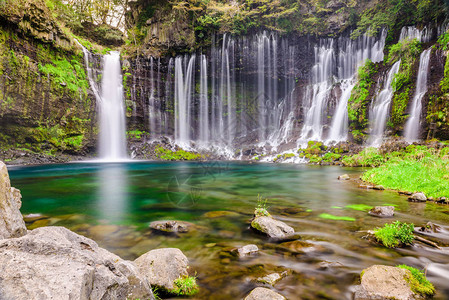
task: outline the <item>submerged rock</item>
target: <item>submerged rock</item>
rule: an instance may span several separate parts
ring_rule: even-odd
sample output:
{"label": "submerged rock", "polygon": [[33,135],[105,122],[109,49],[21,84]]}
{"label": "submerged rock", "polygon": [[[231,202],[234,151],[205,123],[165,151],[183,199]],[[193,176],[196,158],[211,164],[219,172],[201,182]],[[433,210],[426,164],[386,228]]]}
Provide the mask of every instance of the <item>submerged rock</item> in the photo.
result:
{"label": "submerged rock", "polygon": [[241,215],[237,213],[230,211],[211,211],[206,213],[205,214],[204,212],[203,217],[207,218],[211,218],[211,219],[215,218],[230,217],[237,217]]}
{"label": "submerged rock", "polygon": [[271,217],[264,216],[260,216],[253,219],[251,223],[251,228],[266,235],[271,238],[280,240],[289,239],[293,238],[295,232],[293,228],[282,222],[274,219]]}
{"label": "submerged rock", "polygon": [[261,283],[268,284],[272,286],[273,286],[284,277],[287,276],[287,271],[285,271],[281,273],[283,274],[275,273],[273,273],[260,278],[257,278],[257,281]]}
{"label": "submerged rock", "polygon": [[176,248],[162,248],[149,251],[138,258],[134,261],[140,272],[148,281],[152,285],[167,291],[170,291],[174,289],[174,281],[180,277],[184,276],[188,276],[188,259],[182,252],[182,251]]}
{"label": "submerged rock", "polygon": [[252,256],[257,254],[259,250],[257,246],[258,245],[251,244],[250,245],[246,245],[242,247],[237,249],[237,250],[239,257],[243,257]]}
{"label": "submerged rock", "polygon": [[338,180],[349,180],[350,178],[348,174],[343,174],[344,175],[340,175],[338,178]]}
{"label": "submerged rock", "polygon": [[39,213],[31,213],[33,214],[24,215],[23,218],[26,223],[30,223],[34,222],[38,220],[44,219],[48,219],[50,217],[41,214]]}
{"label": "submerged rock", "polygon": [[393,217],[394,215],[394,210],[395,210],[394,206],[375,206],[377,207],[373,207],[368,213],[371,215],[378,217]]}
{"label": "submerged rock", "polygon": [[189,222],[181,221],[174,221],[171,220],[167,221],[155,221],[150,223],[149,227],[154,230],[161,232],[168,233],[186,233],[191,229],[195,227],[195,224]]}
{"label": "submerged rock", "polygon": [[284,300],[287,299],[283,296],[267,288],[259,287],[255,288],[251,292],[244,300]]}
{"label": "submerged rock", "polygon": [[413,201],[422,202],[428,201],[427,200],[427,198],[424,193],[420,192],[416,193],[415,193],[410,196],[412,197],[409,197],[409,200]]}
{"label": "submerged rock", "polygon": [[7,299],[138,299],[154,299],[151,288],[132,262],[126,261],[104,249],[100,248],[94,241],[79,235],[63,227],[44,227],[33,230],[23,237],[0,241],[0,264],[2,268],[0,275],[0,299]]}
{"label": "submerged rock", "polygon": [[380,299],[393,299],[402,300],[423,299],[421,296],[413,292],[408,281],[406,279],[412,276],[410,271],[402,268],[380,265],[375,265],[363,270],[361,278],[361,285],[357,287],[354,297],[355,300]]}
{"label": "submerged rock", "polygon": [[0,239],[20,237],[26,234],[27,230],[21,212],[20,214],[21,198],[20,190],[11,187],[8,172],[5,164],[0,161]]}

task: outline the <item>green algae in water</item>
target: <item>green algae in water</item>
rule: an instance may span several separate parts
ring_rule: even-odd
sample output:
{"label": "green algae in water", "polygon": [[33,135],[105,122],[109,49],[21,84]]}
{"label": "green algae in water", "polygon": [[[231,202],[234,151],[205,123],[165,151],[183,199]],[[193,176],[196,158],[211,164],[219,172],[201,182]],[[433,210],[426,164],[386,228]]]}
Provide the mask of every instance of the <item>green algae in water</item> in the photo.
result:
{"label": "green algae in water", "polygon": [[333,220],[350,221],[355,221],[355,218],[350,217],[346,216],[336,216],[331,214],[323,213],[324,214],[320,214],[319,217],[325,219]]}
{"label": "green algae in water", "polygon": [[337,209],[342,209],[342,207],[338,206],[333,206],[330,208]]}
{"label": "green algae in water", "polygon": [[372,206],[371,206],[364,204],[353,204],[345,206],[347,208],[360,211],[368,211],[374,207]]}

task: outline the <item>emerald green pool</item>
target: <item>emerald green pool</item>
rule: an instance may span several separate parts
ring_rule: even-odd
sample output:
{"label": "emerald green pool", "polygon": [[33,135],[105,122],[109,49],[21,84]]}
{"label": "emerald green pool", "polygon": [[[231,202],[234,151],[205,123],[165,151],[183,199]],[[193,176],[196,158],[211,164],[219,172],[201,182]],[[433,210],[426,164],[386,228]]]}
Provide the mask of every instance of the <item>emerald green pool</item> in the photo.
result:
{"label": "emerald green pool", "polygon": [[[449,246],[439,250],[420,245],[399,249],[386,249],[363,238],[367,231],[396,220],[422,225],[429,221],[449,229],[449,207],[430,203],[413,203],[392,191],[376,191],[359,189],[354,181],[338,181],[337,176],[346,173],[356,179],[361,173],[362,169],[285,164],[254,164],[229,162],[183,163],[130,162],[126,163],[78,163],[9,168],[12,185],[20,189],[23,197],[22,214],[39,213],[50,217],[28,224],[30,228],[49,225],[66,227],[95,240],[102,246],[126,259],[133,259],[152,249],[166,247],[179,247],[190,260],[192,274],[196,273],[201,289],[196,299],[241,299],[256,285],[255,279],[274,272],[287,271],[288,275],[275,285],[275,289],[289,299],[351,299],[351,290],[358,280],[361,270],[374,264],[398,265],[403,263],[427,270],[428,279],[436,286],[438,293],[435,299],[449,299]],[[305,243],[272,243],[249,230],[249,223],[259,195],[267,199],[268,212],[296,229]],[[151,221],[168,219],[192,222],[197,225],[196,230],[176,236],[167,236],[154,233],[147,227]],[[229,259],[227,250],[247,244],[257,244],[261,253],[256,257],[245,259]],[[368,207],[387,204],[396,206],[396,216],[391,219],[375,218],[367,214]],[[329,215],[346,218],[339,220],[328,219]],[[210,213],[215,211],[226,211],[226,213]]]}

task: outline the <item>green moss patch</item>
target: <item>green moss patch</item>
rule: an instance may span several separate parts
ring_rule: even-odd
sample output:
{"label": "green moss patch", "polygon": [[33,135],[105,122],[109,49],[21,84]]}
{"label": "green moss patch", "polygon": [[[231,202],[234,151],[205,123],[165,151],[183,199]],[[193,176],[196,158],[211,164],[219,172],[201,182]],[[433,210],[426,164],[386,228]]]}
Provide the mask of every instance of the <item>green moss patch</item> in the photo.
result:
{"label": "green moss patch", "polygon": [[351,217],[345,216],[338,216],[330,214],[324,213],[323,213],[319,215],[320,218],[332,220],[347,221],[355,221],[356,219]]}
{"label": "green moss patch", "polygon": [[408,276],[406,279],[410,285],[412,291],[422,296],[426,297],[430,297],[434,295],[435,293],[435,289],[433,285],[426,277],[423,271],[406,265],[398,265],[397,267],[408,270],[411,272],[411,276]]}

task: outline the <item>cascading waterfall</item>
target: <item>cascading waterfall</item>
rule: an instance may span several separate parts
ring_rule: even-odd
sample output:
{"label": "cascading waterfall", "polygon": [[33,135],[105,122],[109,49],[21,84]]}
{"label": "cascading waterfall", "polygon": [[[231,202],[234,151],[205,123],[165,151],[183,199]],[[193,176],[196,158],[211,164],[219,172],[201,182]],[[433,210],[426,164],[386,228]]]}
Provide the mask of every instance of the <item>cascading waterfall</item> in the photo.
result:
{"label": "cascading waterfall", "polygon": [[426,43],[430,41],[432,37],[433,32],[432,28],[425,27],[421,30],[413,26],[406,26],[401,29],[401,31],[399,41],[401,41],[407,39],[416,39],[422,43]]}
{"label": "cascading waterfall", "polygon": [[110,161],[127,159],[126,142],[126,130],[124,101],[120,61],[120,53],[114,51],[103,57],[103,72],[101,88],[100,115],[100,137],[99,150],[101,159]]}
{"label": "cascading waterfall", "polygon": [[419,139],[421,121],[420,119],[422,108],[422,99],[427,92],[427,81],[429,65],[431,53],[431,47],[421,53],[420,57],[420,61],[417,80],[415,93],[412,101],[411,108],[411,113],[409,118],[406,123],[405,127],[404,136],[407,142],[411,143]]}
{"label": "cascading waterfall", "polygon": [[335,66],[335,57],[333,44],[335,40],[329,39],[320,41],[320,45],[315,47],[315,64],[312,68],[312,74],[311,85],[307,86],[304,102],[306,107],[308,107],[301,135],[303,139],[318,140],[322,140],[322,135],[325,104],[332,86],[332,82]]}
{"label": "cascading waterfall", "polygon": [[394,75],[398,73],[401,61],[399,60],[392,66],[388,73],[385,83],[384,87],[377,96],[373,103],[372,108],[369,115],[369,120],[372,127],[371,129],[370,140],[369,142],[371,146],[378,146],[381,144],[386,125],[386,123],[390,110],[391,101],[393,96],[394,91],[391,85],[394,77]]}
{"label": "cascading waterfall", "polygon": [[199,127],[199,140],[206,145],[209,141],[209,134],[210,136],[209,127],[209,113],[208,94],[207,59],[205,55],[201,55],[200,76],[200,104]]}
{"label": "cascading waterfall", "polygon": [[[194,68],[196,56],[192,55],[189,60],[187,56],[183,57],[177,57],[175,60],[175,134],[175,140],[181,144],[186,145],[189,143],[191,135],[191,117],[192,95],[193,91],[192,89],[194,82]],[[188,65],[186,65],[188,60]]]}
{"label": "cascading waterfall", "polygon": [[103,57],[103,67],[101,88],[101,92],[94,78],[94,72],[91,66],[90,61],[91,53],[83,46],[77,42],[83,51],[88,78],[91,89],[94,93],[99,110],[99,116],[100,124],[99,132],[99,156],[101,160],[108,161],[114,161],[127,159],[126,140],[126,126],[122,79],[120,61],[120,53],[113,51]]}
{"label": "cascading waterfall", "polygon": [[312,69],[312,78],[311,83],[306,89],[303,100],[305,119],[304,124],[299,141],[310,140],[323,140],[325,121],[328,115],[326,111],[328,102],[333,88],[333,84],[338,83],[340,88],[340,96],[335,110],[333,116],[331,125],[327,139],[329,141],[341,141],[346,140],[348,132],[348,125],[347,104],[351,94],[351,91],[355,84],[355,76],[358,66],[368,59],[374,62],[379,62],[383,60],[384,56],[383,51],[387,32],[384,28],[378,38],[363,35],[354,41],[347,37],[341,37],[337,39],[326,39],[320,41],[320,46],[315,46],[315,64]]}

